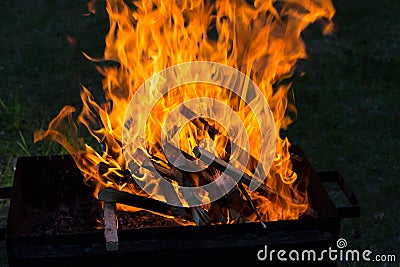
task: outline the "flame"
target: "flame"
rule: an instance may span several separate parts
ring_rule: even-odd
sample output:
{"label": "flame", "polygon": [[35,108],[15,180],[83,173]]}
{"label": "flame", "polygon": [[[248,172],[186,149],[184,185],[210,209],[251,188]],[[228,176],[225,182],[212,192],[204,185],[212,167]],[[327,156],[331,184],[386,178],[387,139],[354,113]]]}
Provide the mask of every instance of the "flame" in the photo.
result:
{"label": "flame", "polygon": [[75,37],[70,36],[66,36],[67,43],[72,47],[76,47],[77,45],[77,41]]}
{"label": "flame", "polygon": [[[142,194],[122,175],[126,168],[122,151],[122,128],[125,114],[130,100],[139,86],[154,74],[166,68],[180,63],[196,61],[211,61],[226,64],[241,71],[253,80],[262,91],[273,113],[277,138],[275,155],[271,169],[265,181],[266,185],[288,198],[272,200],[255,192],[250,194],[264,220],[297,219],[308,207],[306,192],[299,192],[294,184],[298,176],[292,169],[289,150],[290,144],[289,139],[280,137],[280,130],[288,127],[292,121],[287,112],[296,112],[296,107],[288,100],[291,84],[283,82],[292,77],[297,60],[308,58],[301,35],[306,27],[318,20],[323,22],[323,33],[330,33],[334,26],[332,21],[335,11],[330,0],[241,1],[159,0],[133,1],[129,6],[125,1],[106,0],[106,9],[109,16],[110,29],[105,39],[106,45],[103,60],[116,62],[119,66],[111,65],[97,68],[104,77],[103,86],[106,102],[98,103],[87,88],[82,85],[81,96],[83,107],[78,117],[73,119],[74,108],[66,105],[52,121],[46,131],[35,131],[34,142],[47,138],[62,144],[73,157],[84,176],[85,182],[95,187],[95,196],[100,188],[109,186],[137,194]],[[261,158],[257,149],[260,139],[260,130],[252,113],[234,96],[215,86],[200,84],[191,84],[177,88],[161,99],[154,108],[147,122],[146,146],[148,153],[165,160],[160,144],[160,138],[166,115],[180,103],[198,96],[204,96],[220,100],[237,110],[239,116],[245,123],[252,154],[256,159]],[[204,138],[213,138],[215,146],[215,153],[223,159],[227,140],[223,135],[211,136],[192,124],[187,124],[180,133],[180,148],[190,154],[193,148]],[[86,128],[100,146],[90,145],[77,131],[82,125]],[[98,167],[101,162],[109,166],[107,172],[99,174]],[[207,121],[221,132],[227,133],[217,122]],[[88,7],[94,15],[93,4],[91,0]],[[228,211],[229,223],[234,221]],[[247,219],[254,221],[256,216]]]}
{"label": "flame", "polygon": [[88,13],[83,14],[84,16],[88,16],[96,14],[96,4],[97,0],[90,0],[87,4]]}

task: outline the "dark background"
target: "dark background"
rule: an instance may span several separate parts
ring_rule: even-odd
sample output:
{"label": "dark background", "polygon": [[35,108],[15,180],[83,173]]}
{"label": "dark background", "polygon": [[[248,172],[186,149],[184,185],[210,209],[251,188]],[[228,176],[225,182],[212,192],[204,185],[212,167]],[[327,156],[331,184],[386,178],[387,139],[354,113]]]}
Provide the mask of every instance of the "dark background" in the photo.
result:
{"label": "dark background", "polygon": [[[400,60],[400,25],[399,21],[400,1],[394,0],[372,1],[334,0],[336,31],[332,36],[322,36],[319,28],[313,25],[304,33],[309,59],[299,62],[293,87],[298,112],[297,119],[282,135],[288,136],[290,141],[301,146],[316,170],[332,169],[341,171],[361,202],[362,210],[360,218],[343,220],[342,236],[348,240],[348,246],[354,249],[369,249],[376,253],[396,254],[399,258],[400,236],[400,214],[398,202],[400,198],[399,142]],[[104,9],[100,8],[95,16],[86,17],[81,15],[87,12],[86,1],[47,1],[43,0],[29,1],[0,1],[1,30],[0,35],[0,182],[2,186],[12,185],[14,168],[17,156],[66,153],[61,147],[51,142],[33,143],[33,131],[45,127],[64,105],[73,105],[80,109],[80,83],[90,88],[96,95],[101,95],[101,77],[90,62],[81,55],[82,50],[94,57],[101,56],[108,27],[108,19]],[[0,201],[1,227],[6,225],[8,201]],[[6,265],[7,261],[2,243],[1,261]],[[333,198],[340,202],[340,195],[330,191]],[[71,37],[77,42],[71,45],[67,37]],[[306,73],[300,78],[300,72]]]}

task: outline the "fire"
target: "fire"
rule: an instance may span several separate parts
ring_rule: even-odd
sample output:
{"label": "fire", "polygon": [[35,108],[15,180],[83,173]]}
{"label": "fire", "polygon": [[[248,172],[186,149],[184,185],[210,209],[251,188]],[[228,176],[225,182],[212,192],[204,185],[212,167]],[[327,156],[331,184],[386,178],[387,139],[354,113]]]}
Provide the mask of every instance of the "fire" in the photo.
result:
{"label": "fire", "polygon": [[[68,105],[51,121],[47,131],[36,131],[34,137],[35,142],[48,138],[61,144],[73,156],[87,183],[95,187],[94,195],[103,187],[111,187],[136,194],[143,194],[123,174],[127,168],[122,151],[122,136],[124,117],[132,96],[143,83],[154,74],[176,64],[197,61],[210,61],[225,64],[243,72],[260,88],[272,111],[275,122],[276,148],[273,163],[265,181],[266,185],[288,198],[272,200],[256,192],[249,193],[259,212],[265,221],[296,219],[308,208],[306,192],[299,192],[294,185],[298,175],[292,169],[289,150],[290,144],[288,138],[280,138],[280,129],[286,129],[292,120],[287,111],[296,112],[296,107],[288,100],[291,84],[280,83],[292,77],[297,60],[308,57],[301,34],[306,27],[318,20],[324,21],[323,32],[328,34],[333,28],[332,20],[335,11],[330,0],[243,1],[157,0],[133,1],[129,6],[125,1],[107,0],[106,7],[109,17],[110,28],[107,36],[103,60],[118,62],[118,66],[108,66],[97,69],[104,76],[103,85],[106,102],[98,103],[87,88],[82,86],[81,95],[83,107],[77,118],[72,117],[76,109]],[[217,86],[199,83],[181,86],[170,92],[158,102],[147,119],[146,153],[165,161],[160,138],[166,117],[178,104],[197,97],[207,97],[219,100],[233,108],[245,124],[251,150],[250,154],[259,161],[264,160],[258,149],[261,131],[253,114],[238,97]],[[211,135],[190,123],[186,124],[179,133],[179,145],[181,149],[191,155],[194,147],[205,138],[213,138],[216,156],[226,158],[226,129],[212,119],[205,120],[222,134]],[[78,128],[85,127],[102,147],[91,146],[79,134]],[[99,174],[98,167],[101,162],[108,167],[106,172]],[[255,221],[257,217],[251,216],[248,220]],[[203,110],[207,115],[207,105]],[[144,102],[153,100],[143,98]]]}
{"label": "fire", "polygon": [[96,8],[95,8],[97,0],[91,0],[87,3],[88,13],[84,14],[84,16],[88,16],[96,14]]}

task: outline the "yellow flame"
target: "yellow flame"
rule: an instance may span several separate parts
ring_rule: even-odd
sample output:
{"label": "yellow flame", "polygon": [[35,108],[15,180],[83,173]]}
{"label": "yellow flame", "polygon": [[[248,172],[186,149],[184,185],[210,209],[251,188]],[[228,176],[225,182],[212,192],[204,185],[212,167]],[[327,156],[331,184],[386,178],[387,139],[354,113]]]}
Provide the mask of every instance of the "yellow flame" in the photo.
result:
{"label": "yellow flame", "polygon": [[[133,193],[139,194],[135,187],[123,179],[121,172],[126,168],[122,152],[122,130],[124,115],[130,100],[139,86],[154,74],[168,67],[181,63],[195,61],[212,61],[225,64],[240,70],[253,80],[262,91],[270,106],[274,116],[277,139],[276,152],[273,164],[265,182],[269,187],[290,198],[273,201],[257,193],[250,193],[265,220],[296,219],[307,209],[307,192],[298,192],[294,186],[297,176],[292,170],[289,151],[290,144],[287,138],[282,139],[279,135],[281,129],[286,129],[292,121],[286,111],[296,112],[294,105],[288,101],[288,93],[292,84],[280,84],[280,82],[291,77],[298,59],[307,57],[305,47],[301,34],[307,26],[320,19],[325,22],[323,32],[328,34],[333,28],[332,20],[335,10],[330,0],[303,0],[267,1],[221,0],[213,1],[191,0],[156,0],[134,1],[129,6],[125,1],[115,0],[106,0],[106,9],[109,16],[110,30],[105,39],[106,45],[103,60],[118,62],[118,66],[109,66],[98,68],[99,72],[104,76],[103,87],[107,102],[100,104],[96,102],[88,89],[82,86],[81,98],[84,107],[75,122],[72,116],[75,109],[67,105],[49,125],[48,131],[35,131],[35,142],[47,137],[62,144],[73,156],[86,181],[94,181],[96,186],[95,195],[101,187],[110,186]],[[260,141],[260,130],[253,115],[237,97],[215,86],[200,84],[192,84],[176,88],[157,103],[148,120],[146,142],[148,152],[160,158],[164,158],[160,143],[162,126],[167,114],[180,103],[198,96],[202,96],[218,99],[238,111],[240,117],[245,123],[252,154],[255,158],[259,157],[257,148]],[[199,141],[210,136],[189,123],[180,133],[182,149],[190,153]],[[104,151],[98,152],[80,137],[77,130],[80,125],[85,126],[94,138],[105,146]],[[224,157],[227,140],[223,135],[215,135],[214,140],[218,156]],[[111,171],[100,175],[97,169],[100,162],[108,164]],[[208,122],[224,133],[224,128],[212,121]],[[257,220],[254,216],[249,220]]]}

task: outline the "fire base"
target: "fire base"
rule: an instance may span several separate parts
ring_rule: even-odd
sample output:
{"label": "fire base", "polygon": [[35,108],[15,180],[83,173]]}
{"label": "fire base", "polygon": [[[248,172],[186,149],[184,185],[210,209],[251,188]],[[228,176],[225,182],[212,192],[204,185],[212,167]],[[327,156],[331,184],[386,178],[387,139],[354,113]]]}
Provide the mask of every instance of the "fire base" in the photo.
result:
{"label": "fire base", "polygon": [[[267,222],[264,230],[259,222],[227,225],[193,226],[178,226],[165,219],[160,219],[153,225],[150,217],[135,227],[118,230],[119,250],[107,251],[103,230],[99,225],[102,214],[101,203],[93,197],[88,187],[83,182],[83,177],[70,156],[58,156],[22,157],[18,159],[16,169],[6,234],[6,240],[9,266],[68,266],[88,264],[92,266],[114,266],[120,263],[143,263],[147,266],[157,266],[164,264],[178,266],[215,266],[220,262],[227,266],[268,266],[270,261],[259,261],[256,253],[267,245],[269,251],[283,249],[287,251],[294,249],[300,250],[311,249],[318,251],[329,247],[336,248],[336,241],[340,235],[341,218],[360,216],[360,207],[358,201],[337,171],[315,172],[301,149],[297,146],[291,146],[293,169],[302,177],[308,177],[309,181],[308,191],[310,207],[319,213],[316,218],[305,214],[298,219]],[[337,182],[351,203],[348,207],[336,207],[323,187],[323,182]],[[316,266],[323,264],[337,266],[336,262],[329,261],[322,263],[317,261]],[[275,258],[274,266],[281,264],[287,266],[289,262],[280,262]],[[292,262],[297,266],[304,264],[310,267],[310,262]],[[137,220],[141,220],[141,216],[137,216]]]}

